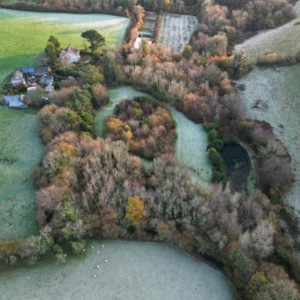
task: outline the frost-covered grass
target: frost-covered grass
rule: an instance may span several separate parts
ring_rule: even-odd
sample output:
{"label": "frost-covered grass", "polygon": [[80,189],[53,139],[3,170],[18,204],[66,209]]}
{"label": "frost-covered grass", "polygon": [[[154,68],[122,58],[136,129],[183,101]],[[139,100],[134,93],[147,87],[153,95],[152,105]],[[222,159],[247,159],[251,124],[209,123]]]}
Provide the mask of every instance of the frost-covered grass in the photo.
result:
{"label": "frost-covered grass", "polygon": [[[281,141],[285,144],[288,149],[292,159],[292,166],[296,175],[296,180],[291,191],[287,196],[287,201],[290,206],[295,208],[296,212],[300,215],[300,202],[299,198],[300,192],[300,139],[299,135],[300,127],[300,86],[299,82],[300,76],[300,65],[298,64],[290,67],[272,68],[265,68],[255,69],[237,83],[245,84],[246,90],[241,93],[242,97],[246,104],[249,116],[254,119],[265,120],[271,124],[274,129],[274,131]],[[264,109],[258,109],[252,108],[256,100],[261,100],[265,102],[268,108]]]}
{"label": "frost-covered grass", "polygon": [[18,111],[4,107],[0,107],[0,217],[0,240],[20,238],[37,233],[37,227],[35,223],[35,191],[31,177],[32,172],[37,165],[40,159],[42,150],[42,146],[37,134],[36,123],[36,114],[27,110]]}
{"label": "frost-covered grass", "polygon": [[198,25],[198,19],[194,16],[184,15],[164,13],[162,18],[160,32],[159,30],[158,43],[162,44],[169,49],[174,52],[183,52],[184,48],[189,42],[192,35],[195,31]]}
{"label": "frost-covered grass", "polygon": [[169,300],[180,300],[184,299],[195,300],[199,299],[226,300],[234,299],[230,284],[221,273],[205,264],[196,260],[177,248],[166,244],[117,241],[107,241],[103,242],[93,242],[86,250],[86,255],[67,258],[65,263],[54,261],[46,261],[27,268],[18,268],[0,273],[0,291],[1,299],[17,300],[22,299],[34,300],[73,299],[81,300],[86,299],[100,299],[111,300],[115,299],[146,300],[160,299]]}
{"label": "frost-covered grass", "polygon": [[0,83],[14,70],[20,67],[29,66],[35,64],[40,55],[44,50],[48,38],[51,34],[57,37],[63,47],[66,47],[69,43],[78,48],[83,48],[84,39],[80,36],[83,31],[90,29],[95,29],[106,37],[106,47],[110,47],[119,44],[122,40],[124,34],[128,23],[128,19],[121,17],[108,15],[90,14],[45,13],[18,11],[4,9],[0,9]]}
{"label": "frost-covered grass", "polygon": [[200,124],[197,124],[188,119],[181,113],[172,108],[171,111],[172,115],[176,122],[176,130],[177,136],[176,149],[176,153],[179,160],[192,171],[194,175],[196,175],[199,180],[206,182],[210,182],[212,170],[212,167],[208,157],[208,152],[206,151],[208,143],[207,137],[207,133]]}
{"label": "frost-covered grass", "polygon": [[295,7],[295,11],[297,12],[299,17],[286,24],[275,29],[263,31],[252,37],[248,39],[243,43],[235,47],[235,51],[242,51],[246,54],[253,59],[257,58],[261,54],[276,52],[284,54],[294,54],[300,51],[300,45],[299,41],[300,33],[300,25],[294,25],[300,22],[300,0]]}
{"label": "frost-covered grass", "polygon": [[115,106],[119,104],[122,100],[136,98],[134,97],[148,96],[148,95],[140,92],[129,86],[121,86],[123,87],[114,88],[109,90],[109,92],[110,102],[100,110],[97,113],[95,119],[95,127],[97,136],[102,137],[104,137],[105,125],[105,121],[108,116],[113,115],[114,110]]}

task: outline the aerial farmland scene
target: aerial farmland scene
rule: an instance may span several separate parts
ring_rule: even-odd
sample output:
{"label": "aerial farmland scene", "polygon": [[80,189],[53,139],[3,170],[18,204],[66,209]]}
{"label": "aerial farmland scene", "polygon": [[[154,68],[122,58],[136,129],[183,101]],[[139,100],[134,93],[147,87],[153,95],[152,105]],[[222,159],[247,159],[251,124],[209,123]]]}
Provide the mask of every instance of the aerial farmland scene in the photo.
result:
{"label": "aerial farmland scene", "polygon": [[293,0],[10,0],[0,0],[0,300],[236,300],[300,300],[300,1]]}

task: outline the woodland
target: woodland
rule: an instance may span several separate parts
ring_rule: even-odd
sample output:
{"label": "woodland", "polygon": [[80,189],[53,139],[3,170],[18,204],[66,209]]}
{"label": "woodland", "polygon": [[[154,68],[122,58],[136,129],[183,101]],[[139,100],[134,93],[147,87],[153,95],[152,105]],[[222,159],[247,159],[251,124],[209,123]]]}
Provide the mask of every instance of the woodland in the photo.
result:
{"label": "woodland", "polygon": [[[73,252],[81,255],[88,239],[121,239],[151,241],[162,241],[175,244],[189,252],[202,257],[221,269],[232,282],[237,292],[237,299],[299,299],[300,269],[297,239],[299,232],[298,224],[285,208],[283,198],[293,184],[294,176],[290,163],[290,156],[285,146],[276,136],[268,123],[247,118],[246,109],[237,92],[239,87],[232,82],[250,71],[253,65],[243,53],[233,53],[233,47],[259,30],[274,28],[293,18],[293,3],[287,0],[184,0],[141,0],[81,1],[69,0],[8,2],[0,0],[2,6],[7,7],[48,11],[101,12],[130,16],[130,23],[121,46],[113,49],[90,48],[82,51],[89,63],[64,66],[59,63],[57,54],[60,50],[60,42],[54,37],[45,37],[45,54],[54,74],[56,89],[45,102],[41,96],[42,91],[33,91],[27,94],[27,104],[39,111],[37,115],[40,136],[45,146],[44,154],[33,175],[36,186],[36,217],[41,234],[20,240],[0,243],[0,263],[11,265],[19,261],[35,262],[38,258]],[[213,169],[209,191],[203,188],[199,182],[192,180],[189,172],[176,158],[174,151],[176,136],[176,125],[169,113],[168,106],[173,106],[191,120],[202,124],[207,132],[209,143],[207,149]],[[146,9],[183,14],[190,14],[197,17],[199,25],[182,53],[170,51],[158,43],[151,45],[144,40],[140,49],[133,49],[133,44],[143,23],[144,14]],[[244,145],[251,155],[256,172],[255,187],[237,192],[232,188],[220,153],[224,146],[232,142]],[[95,136],[94,119],[96,112],[109,102],[108,87],[127,84],[147,93],[159,101],[148,98],[137,98],[132,101],[124,100],[115,109],[114,114],[106,120],[105,140]],[[294,61],[299,63],[300,55],[294,55]],[[290,234],[286,234],[287,226]]]}

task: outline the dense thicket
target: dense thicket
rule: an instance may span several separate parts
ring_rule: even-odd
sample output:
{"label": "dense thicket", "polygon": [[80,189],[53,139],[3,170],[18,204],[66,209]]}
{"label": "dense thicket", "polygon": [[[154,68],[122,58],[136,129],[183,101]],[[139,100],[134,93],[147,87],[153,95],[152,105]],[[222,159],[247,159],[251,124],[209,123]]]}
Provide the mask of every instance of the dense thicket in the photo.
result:
{"label": "dense thicket", "polygon": [[116,106],[114,116],[109,117],[106,122],[106,132],[105,136],[113,140],[122,140],[127,143],[130,152],[141,157],[148,159],[152,159],[163,154],[173,153],[176,136],[175,124],[168,110],[158,103],[147,98],[138,98],[133,101],[128,100],[124,100]]}
{"label": "dense thicket", "polygon": [[[104,238],[133,238],[163,240],[175,243],[190,251],[197,251],[204,255],[213,256],[215,260],[225,265],[227,270],[234,280],[239,280],[242,285],[249,285],[252,294],[247,295],[247,299],[256,299],[260,293],[272,293],[273,287],[281,295],[289,295],[290,299],[297,299],[297,290],[283,269],[272,264],[264,264],[263,260],[271,255],[276,247],[284,244],[290,256],[292,247],[289,241],[279,235],[282,226],[278,218],[278,212],[265,195],[258,191],[253,192],[249,195],[242,193],[233,194],[229,189],[216,186],[210,191],[204,190],[191,182],[184,168],[171,156],[164,156],[154,160],[152,165],[144,165],[139,158],[129,155],[124,143],[93,140],[90,136],[67,132],[56,137],[48,144],[39,175],[39,189],[37,195],[37,217],[40,227],[47,227],[56,241],[70,243],[70,247],[77,247],[83,237],[90,236],[100,236]],[[285,290],[279,289],[285,281]]]}

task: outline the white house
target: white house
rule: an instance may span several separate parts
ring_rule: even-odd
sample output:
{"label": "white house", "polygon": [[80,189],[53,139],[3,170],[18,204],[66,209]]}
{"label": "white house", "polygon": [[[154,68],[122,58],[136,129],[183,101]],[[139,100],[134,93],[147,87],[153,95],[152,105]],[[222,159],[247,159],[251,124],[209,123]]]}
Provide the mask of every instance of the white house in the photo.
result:
{"label": "white house", "polygon": [[137,37],[133,45],[133,48],[136,50],[140,49],[140,48],[142,45],[142,41],[141,37]]}
{"label": "white house", "polygon": [[13,75],[10,81],[10,82],[13,87],[26,86],[26,82],[23,76],[23,73],[21,71],[17,70]]}
{"label": "white house", "polygon": [[75,63],[79,62],[80,58],[80,51],[74,48],[70,45],[69,46],[60,52],[59,58],[62,64],[67,63]]}

